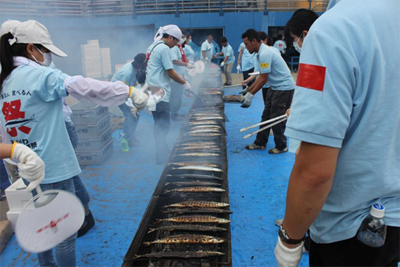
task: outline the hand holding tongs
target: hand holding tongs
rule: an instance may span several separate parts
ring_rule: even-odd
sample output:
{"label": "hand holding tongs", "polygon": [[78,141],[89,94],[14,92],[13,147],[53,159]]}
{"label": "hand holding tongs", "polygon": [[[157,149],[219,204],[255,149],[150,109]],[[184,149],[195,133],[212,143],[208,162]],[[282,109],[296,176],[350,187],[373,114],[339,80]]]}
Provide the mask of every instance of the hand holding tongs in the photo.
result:
{"label": "hand holding tongs", "polygon": [[244,136],[243,139],[247,139],[247,138],[252,136],[271,127],[284,121],[287,120],[288,116],[285,114],[274,118],[260,123],[244,128],[240,129],[240,132],[242,132],[255,127],[263,125],[267,125],[266,126],[258,130]]}

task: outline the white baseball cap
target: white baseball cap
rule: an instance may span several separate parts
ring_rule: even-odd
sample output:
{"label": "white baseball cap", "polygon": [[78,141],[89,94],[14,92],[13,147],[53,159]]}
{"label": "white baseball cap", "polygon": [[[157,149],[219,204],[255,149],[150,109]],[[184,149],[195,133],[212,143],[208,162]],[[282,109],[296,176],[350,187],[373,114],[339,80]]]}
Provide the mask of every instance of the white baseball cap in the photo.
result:
{"label": "white baseball cap", "polygon": [[49,33],[45,26],[38,22],[34,20],[29,20],[19,24],[10,31],[14,38],[9,40],[10,45],[17,43],[30,44],[28,43],[38,44],[42,45],[55,55],[62,57],[66,57],[67,55],[53,44]]}
{"label": "white baseball cap", "polygon": [[21,21],[15,20],[8,20],[3,23],[2,24],[0,30],[0,36],[2,36],[7,33],[9,32],[15,27],[21,23]]}
{"label": "white baseball cap", "polygon": [[179,40],[182,38],[182,33],[179,27],[176,25],[170,24],[172,25],[167,25],[159,28],[154,38],[154,42],[155,41],[161,40],[164,33],[172,36]]}

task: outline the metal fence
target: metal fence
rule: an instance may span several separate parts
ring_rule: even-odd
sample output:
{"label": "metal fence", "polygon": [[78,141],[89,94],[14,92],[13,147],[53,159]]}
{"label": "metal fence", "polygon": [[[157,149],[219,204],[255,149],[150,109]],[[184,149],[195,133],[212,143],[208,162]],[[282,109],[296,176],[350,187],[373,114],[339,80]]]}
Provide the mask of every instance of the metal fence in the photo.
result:
{"label": "metal fence", "polygon": [[293,11],[302,8],[307,8],[318,12],[325,11],[329,0],[233,0],[229,1],[217,0],[168,0],[164,1],[154,0],[0,0],[0,14],[17,15],[63,16],[108,16],[131,15],[162,14],[201,13],[247,12],[274,11]]}

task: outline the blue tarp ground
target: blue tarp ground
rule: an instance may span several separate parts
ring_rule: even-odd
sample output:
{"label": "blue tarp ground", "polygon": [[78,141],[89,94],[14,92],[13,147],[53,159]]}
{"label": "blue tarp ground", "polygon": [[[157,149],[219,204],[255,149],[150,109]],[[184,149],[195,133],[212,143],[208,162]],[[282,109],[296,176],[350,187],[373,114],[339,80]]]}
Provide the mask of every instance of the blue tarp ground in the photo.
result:
{"label": "blue tarp ground", "polygon": [[[255,96],[252,106],[248,109],[241,109],[239,104],[226,104],[225,110],[230,122],[226,122],[230,197],[232,214],[231,218],[233,266],[276,266],[273,250],[276,242],[278,229],[275,225],[275,220],[283,216],[285,207],[285,197],[288,179],[294,160],[294,154],[268,155],[267,150],[274,146],[271,137],[266,151],[249,151],[244,149],[245,145],[251,143],[254,139],[243,140],[239,129],[259,122],[263,106],[261,94]],[[103,165],[84,168],[81,176],[86,185],[91,197],[90,207],[96,220],[96,226],[84,236],[77,239],[77,266],[120,266],[131,243],[155,188],[164,166],[155,164],[155,152],[152,127],[154,122],[150,115],[143,113],[136,134],[141,144],[125,153],[121,152],[119,142],[115,140],[113,154]],[[36,255],[32,255],[21,250],[13,236],[0,257],[0,266],[38,266]],[[172,148],[180,129],[180,123],[173,122],[168,139]],[[182,113],[187,113],[191,105],[191,99],[184,99]],[[303,255],[300,266],[308,266],[308,255]],[[240,89],[227,89],[225,94],[236,94]],[[113,133],[114,138],[118,137],[120,130]]]}

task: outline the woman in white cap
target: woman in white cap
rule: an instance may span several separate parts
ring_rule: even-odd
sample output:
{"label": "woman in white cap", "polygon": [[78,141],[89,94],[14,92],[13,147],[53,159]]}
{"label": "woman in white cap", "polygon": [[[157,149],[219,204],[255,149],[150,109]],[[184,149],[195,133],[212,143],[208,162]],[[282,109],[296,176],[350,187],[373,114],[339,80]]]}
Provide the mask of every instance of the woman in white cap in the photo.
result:
{"label": "woman in white cap", "polygon": [[[2,71],[0,75],[0,120],[5,127],[10,140],[22,143],[31,148],[41,157],[46,165],[45,178],[41,184],[42,190],[57,189],[64,190],[74,193],[73,177],[81,172],[77,159],[64,124],[62,106],[62,98],[70,94],[79,100],[90,102],[104,106],[119,105],[131,98],[133,103],[138,109],[142,109],[146,105],[148,96],[140,91],[121,82],[105,82],[79,76],[69,76],[59,70],[48,68],[52,54],[62,57],[67,55],[54,45],[45,26],[36,21],[31,20],[19,24],[8,33],[2,36],[0,42],[0,60],[2,67]],[[56,246],[56,261],[51,250],[38,254],[40,266],[76,266],[75,245],[76,234]],[[31,182],[33,177],[23,177]]]}

